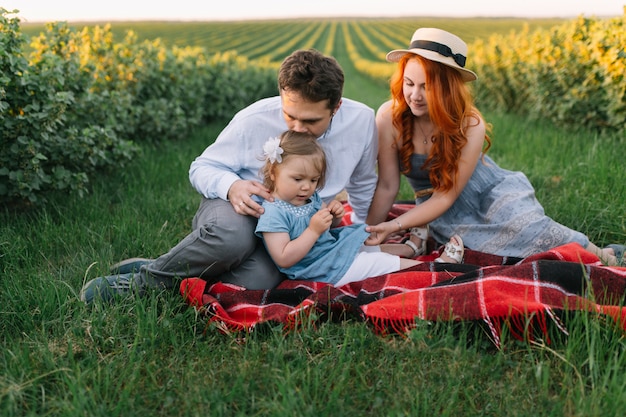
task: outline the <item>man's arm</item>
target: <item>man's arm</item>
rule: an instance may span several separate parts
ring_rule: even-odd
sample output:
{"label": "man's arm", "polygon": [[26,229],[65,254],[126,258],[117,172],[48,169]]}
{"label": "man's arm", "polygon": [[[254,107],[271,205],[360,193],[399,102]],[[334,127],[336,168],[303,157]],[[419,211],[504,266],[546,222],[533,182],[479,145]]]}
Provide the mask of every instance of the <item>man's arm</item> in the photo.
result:
{"label": "man's arm", "polygon": [[376,186],[377,180],[376,165],[378,145],[377,129],[375,123],[373,112],[363,130],[364,139],[366,142],[361,157],[346,187],[349,196],[348,200],[353,210],[352,215],[352,219],[353,223],[363,223],[367,217],[370,205],[372,201]]}

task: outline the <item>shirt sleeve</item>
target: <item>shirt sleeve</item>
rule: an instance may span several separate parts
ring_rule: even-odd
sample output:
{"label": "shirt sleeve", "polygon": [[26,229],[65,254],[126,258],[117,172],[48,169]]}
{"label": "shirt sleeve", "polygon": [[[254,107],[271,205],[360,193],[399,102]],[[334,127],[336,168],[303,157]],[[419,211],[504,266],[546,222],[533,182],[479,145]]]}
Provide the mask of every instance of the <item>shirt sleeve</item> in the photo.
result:
{"label": "shirt sleeve", "polygon": [[218,136],[214,143],[207,147],[202,154],[195,159],[192,163],[189,170],[189,178],[192,185],[200,194],[207,198],[220,198],[226,201],[228,192],[233,182],[241,178],[238,173],[243,164],[242,157],[246,153],[241,151],[243,146],[242,136],[238,134],[234,123],[232,121]]}
{"label": "shirt sleeve", "polygon": [[192,185],[198,192],[207,198],[220,198],[227,201],[228,192],[233,183],[238,180],[247,180],[262,181],[259,174],[261,168],[263,164],[262,155],[262,145],[270,137],[275,137],[286,129],[285,121],[282,115],[280,96],[260,100],[239,111],[217,137],[214,143],[207,147],[202,154],[193,161],[189,170],[189,178]]}
{"label": "shirt sleeve", "polygon": [[256,227],[255,232],[258,237],[262,238],[263,232],[284,232],[289,233],[290,231],[288,221],[283,211],[274,204],[267,202],[263,202],[263,208],[265,209],[264,213],[260,216]]}
{"label": "shirt sleeve", "polygon": [[363,223],[366,219],[375,190],[377,182],[376,164],[378,149],[378,139],[377,130],[373,115],[368,120],[364,129],[363,135],[366,142],[360,160],[354,170],[346,187],[348,195],[348,201],[353,210],[351,217],[353,223]]}

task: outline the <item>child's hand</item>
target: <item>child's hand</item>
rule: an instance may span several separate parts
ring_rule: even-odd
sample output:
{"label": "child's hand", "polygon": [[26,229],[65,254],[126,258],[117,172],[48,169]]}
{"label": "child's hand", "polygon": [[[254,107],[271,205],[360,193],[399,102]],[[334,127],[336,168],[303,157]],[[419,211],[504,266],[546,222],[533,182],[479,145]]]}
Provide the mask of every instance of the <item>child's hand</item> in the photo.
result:
{"label": "child's hand", "polygon": [[331,200],[333,201],[330,201],[327,208],[333,216],[333,217],[338,219],[343,218],[344,214],[345,216],[345,211],[344,207],[342,203],[336,200]]}
{"label": "child's hand", "polygon": [[320,235],[324,232],[329,229],[332,224],[333,216],[328,208],[322,208],[316,213],[312,217],[310,221],[309,226],[314,232]]}

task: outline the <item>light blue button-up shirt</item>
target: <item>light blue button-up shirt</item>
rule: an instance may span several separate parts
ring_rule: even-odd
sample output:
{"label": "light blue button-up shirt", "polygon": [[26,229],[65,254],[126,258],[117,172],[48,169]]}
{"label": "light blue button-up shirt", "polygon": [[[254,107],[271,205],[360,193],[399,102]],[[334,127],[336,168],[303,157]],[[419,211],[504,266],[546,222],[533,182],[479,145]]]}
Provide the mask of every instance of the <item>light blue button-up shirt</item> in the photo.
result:
{"label": "light blue button-up shirt", "polygon": [[[190,182],[199,193],[208,198],[220,198],[227,200],[228,191],[233,183],[238,179],[263,181],[259,174],[264,163],[262,145],[271,137],[277,137],[288,128],[283,115],[280,95],[258,101],[238,112],[210,146],[192,162],[189,172]],[[328,202],[345,189],[349,196],[349,202],[353,210],[352,221],[356,223],[364,223],[375,189],[377,180],[376,165],[378,142],[374,111],[362,103],[344,98],[341,106],[333,118],[329,131],[318,139],[326,153],[328,169],[324,188],[319,193],[324,201]]]}

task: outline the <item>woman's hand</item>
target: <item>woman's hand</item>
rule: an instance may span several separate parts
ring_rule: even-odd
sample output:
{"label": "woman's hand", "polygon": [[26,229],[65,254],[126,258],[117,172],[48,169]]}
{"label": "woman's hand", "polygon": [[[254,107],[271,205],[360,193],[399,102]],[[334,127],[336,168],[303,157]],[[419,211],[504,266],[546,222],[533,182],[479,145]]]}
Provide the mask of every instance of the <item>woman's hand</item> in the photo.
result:
{"label": "woman's hand", "polygon": [[370,236],[366,239],[365,244],[371,246],[379,245],[393,232],[397,231],[398,227],[397,223],[391,222],[384,222],[376,225],[371,225],[366,227],[366,231],[370,232]]}

